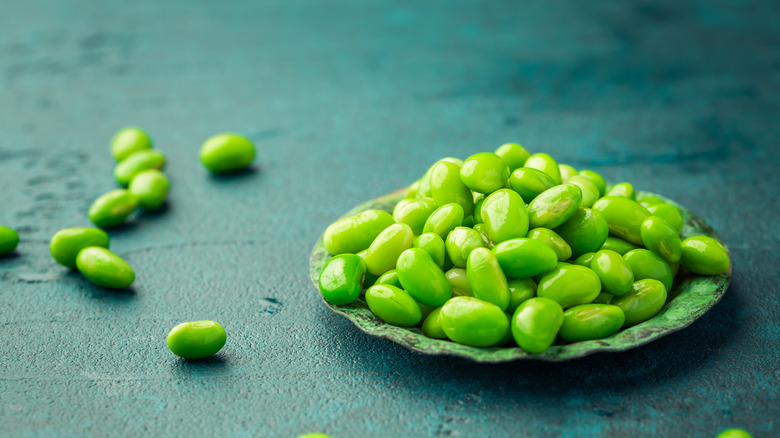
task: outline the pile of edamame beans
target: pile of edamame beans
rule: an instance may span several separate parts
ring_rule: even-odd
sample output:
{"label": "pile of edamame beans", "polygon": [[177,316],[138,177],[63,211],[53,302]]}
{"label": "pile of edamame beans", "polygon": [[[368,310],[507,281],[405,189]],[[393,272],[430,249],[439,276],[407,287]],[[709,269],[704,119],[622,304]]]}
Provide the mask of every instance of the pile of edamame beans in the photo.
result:
{"label": "pile of edamame beans", "polygon": [[426,336],[476,347],[518,346],[530,353],[542,353],[556,341],[573,342],[605,338],[622,329],[645,322],[661,311],[680,266],[694,275],[722,275],[731,267],[728,252],[718,241],[703,235],[680,240],[684,219],[676,207],[653,195],[638,199],[631,183],[608,185],[600,174],[558,163],[546,153],[530,153],[519,144],[509,143],[492,152],[477,153],[463,161],[455,158],[441,159],[407,189],[405,198],[392,211],[368,210],[333,223],[325,231],[322,242],[332,256],[321,272],[318,285],[325,300],[334,305],[350,305],[364,293],[368,308],[385,323],[403,327],[420,326]]}

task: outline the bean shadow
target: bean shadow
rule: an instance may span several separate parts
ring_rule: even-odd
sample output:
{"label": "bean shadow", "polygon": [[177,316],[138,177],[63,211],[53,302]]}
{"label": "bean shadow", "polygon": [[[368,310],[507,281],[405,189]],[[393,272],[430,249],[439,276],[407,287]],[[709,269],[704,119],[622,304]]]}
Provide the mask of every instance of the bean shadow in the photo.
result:
{"label": "bean shadow", "polygon": [[209,172],[209,179],[214,182],[231,181],[240,181],[248,179],[260,173],[260,166],[254,164],[247,167],[234,172],[223,173],[219,173]]}
{"label": "bean shadow", "polygon": [[94,301],[114,305],[119,305],[131,303],[136,300],[138,294],[135,288],[132,286],[122,289],[112,289],[99,286],[84,278],[78,271],[70,270],[65,273],[63,277],[74,284],[79,293]]}
{"label": "bean shadow", "polygon": [[185,359],[176,357],[172,364],[172,371],[181,377],[190,377],[217,376],[229,371],[231,366],[231,361],[229,355],[224,353],[219,353],[211,357],[200,359]]}
{"label": "bean shadow", "polygon": [[435,393],[447,393],[458,391],[478,392],[485,398],[529,395],[536,399],[557,400],[573,393],[625,394],[685,378],[707,364],[713,353],[727,347],[741,328],[735,317],[742,306],[741,297],[743,290],[737,278],[732,277],[732,282],[722,301],[690,326],[643,346],[628,351],[616,353],[600,353],[564,362],[547,362],[527,360],[496,364],[482,364],[459,358],[425,355],[409,351],[397,344],[361,333],[359,343],[372,351],[343,349],[344,363],[360,363],[366,372],[393,375],[397,385],[417,390],[423,385],[423,391]]}

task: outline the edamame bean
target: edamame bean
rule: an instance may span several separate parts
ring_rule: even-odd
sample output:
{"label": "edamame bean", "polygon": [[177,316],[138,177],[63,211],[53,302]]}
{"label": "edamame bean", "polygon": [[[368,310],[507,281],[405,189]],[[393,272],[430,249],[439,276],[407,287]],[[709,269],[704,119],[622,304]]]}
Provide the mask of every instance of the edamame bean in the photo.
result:
{"label": "edamame bean", "polygon": [[564,312],[564,319],[559,331],[559,336],[566,341],[571,342],[599,339],[605,338],[617,332],[623,325],[625,321],[625,315],[622,309],[618,306],[606,304],[584,304],[570,308]]}
{"label": "edamame bean", "polygon": [[402,288],[399,278],[398,280],[397,270],[393,269],[383,274],[376,280],[375,284],[380,284],[389,285]]}
{"label": "edamame bean", "polygon": [[510,297],[509,304],[506,310],[507,314],[513,314],[519,305],[527,300],[536,296],[536,292],[537,286],[534,280],[530,278],[524,278],[520,279],[512,279],[508,280],[508,284]]}
{"label": "edamame bean", "polygon": [[656,253],[669,263],[677,263],[681,257],[681,241],[678,233],[672,224],[663,218],[656,216],[649,216],[642,224],[640,231],[642,240],[646,248]]}
{"label": "edamame bean", "polygon": [[110,147],[113,156],[117,162],[122,161],[129,156],[138,151],[153,148],[151,139],[145,131],[137,127],[126,127],[117,132],[112,139]]}
{"label": "edamame bean", "polygon": [[431,192],[430,177],[434,167],[439,163],[445,161],[453,163],[460,167],[463,163],[462,160],[452,157],[446,157],[440,160],[439,160],[434,163],[428,168],[423,176],[419,181],[418,194],[419,197],[426,197],[430,198],[432,196]]}
{"label": "edamame bean", "polygon": [[455,267],[445,272],[445,276],[452,287],[452,292],[454,296],[473,296],[474,294],[468,281],[467,270],[464,268]]}
{"label": "edamame bean", "polygon": [[518,168],[523,167],[526,161],[530,157],[530,153],[522,146],[516,143],[508,143],[499,147],[495,152],[495,154],[502,158],[509,168],[511,172]]}
{"label": "edamame bean", "polygon": [[725,430],[718,434],[716,438],[754,438],[750,433],[743,429],[735,428],[731,428]]}
{"label": "edamame bean", "polygon": [[430,175],[431,187],[431,196],[434,200],[437,206],[443,206],[447,204],[454,203],[458,204],[462,209],[464,218],[472,214],[474,205],[473,200],[473,196],[470,190],[462,181],[460,175],[461,167],[454,163],[446,161],[441,161],[435,165]]}
{"label": "edamame bean", "polygon": [[405,193],[405,199],[413,199],[418,198],[418,194],[419,190],[420,180],[417,180],[406,188]]}
{"label": "edamame bean", "polygon": [[639,247],[623,239],[616,237],[612,236],[608,236],[603,244],[600,249],[605,250],[611,250],[623,255],[628,252]]}
{"label": "edamame bean", "polygon": [[676,230],[678,235],[682,232],[684,224],[684,220],[678,208],[669,204],[655,204],[647,207],[646,208],[651,215],[655,216],[662,217],[671,223]]}
{"label": "edamame bean", "polygon": [[530,228],[537,228],[542,227],[551,229],[560,226],[574,215],[580,206],[582,199],[582,191],[578,186],[566,183],[551,188],[545,191],[529,202],[527,209]]}
{"label": "edamame bean", "polygon": [[442,271],[427,252],[419,248],[411,248],[403,252],[398,259],[396,268],[401,285],[416,301],[430,306],[439,307],[452,297],[452,287]]}
{"label": "edamame bean", "polygon": [[421,312],[421,319],[419,325],[421,325],[424,320],[429,316],[432,311],[438,308],[438,307],[429,306],[419,302],[415,301],[420,308]]}
{"label": "edamame bean", "polygon": [[556,161],[549,155],[545,153],[535,153],[526,160],[524,167],[534,168],[543,172],[552,177],[556,184],[561,184],[562,181],[559,167]]}
{"label": "edamame bean", "polygon": [[635,281],[649,278],[660,281],[665,287],[667,292],[671,290],[673,282],[673,277],[670,266],[664,260],[654,253],[646,249],[639,248],[626,253],[623,257],[633,272]]}
{"label": "edamame bean", "polygon": [[594,171],[585,169],[580,171],[578,175],[584,176],[590,179],[598,187],[599,191],[599,197],[603,197],[605,194],[607,185],[605,179],[598,173]]}
{"label": "edamame bean", "polygon": [[550,247],[541,241],[525,238],[518,238],[505,241],[495,246],[492,251],[493,251],[502,269],[509,278],[526,278],[535,276],[549,271],[555,268],[558,258],[556,252]]}
{"label": "edamame bean", "polygon": [[419,198],[419,199],[403,201],[398,203],[393,212],[393,217],[396,222],[400,223],[404,223],[410,226],[415,235],[421,234],[425,224],[430,215],[437,209],[433,199],[427,198]]}
{"label": "edamame bean", "polygon": [[176,325],[169,333],[167,337],[167,344],[171,352],[180,357],[187,359],[199,359],[212,356],[222,349],[226,342],[226,333],[224,329],[218,322],[209,320],[187,322]]}
{"label": "edamame bean", "polygon": [[249,139],[240,135],[231,133],[222,133],[214,136],[206,140],[203,144],[200,150],[200,159],[202,164],[210,171],[216,173],[227,173],[239,171],[247,167],[254,161],[256,154],[255,146]]}
{"label": "edamame bean", "polygon": [[542,353],[550,347],[554,341],[563,322],[564,312],[561,306],[555,301],[541,297],[535,297],[527,300],[518,306],[512,317],[511,331],[515,341],[519,346],[528,352],[534,354]]}
{"label": "edamame bean", "polygon": [[329,226],[325,231],[323,238],[324,245],[326,249],[330,254],[337,255],[344,253],[357,253],[368,248],[378,235],[386,228],[395,223],[393,217],[387,212],[380,210],[367,210],[352,216],[340,219]]}
{"label": "edamame bean", "polygon": [[447,254],[454,265],[461,268],[466,267],[469,254],[475,249],[484,246],[481,235],[476,231],[470,228],[464,227],[457,227],[448,234],[445,244]]}
{"label": "edamame bean", "polygon": [[[379,277],[371,273],[366,270],[365,275],[363,282],[363,288],[366,289],[373,285],[377,282]],[[365,264],[367,249],[364,250],[359,252],[356,255],[360,257]]]}
{"label": "edamame bean", "polygon": [[657,314],[664,305],[667,295],[667,291],[664,285],[655,279],[647,278],[635,282],[629,292],[619,297],[615,297],[610,304],[620,307],[623,311],[625,315],[625,321],[623,327],[630,327],[650,319]]}
{"label": "edamame bean", "polygon": [[586,208],[590,208],[599,198],[599,190],[595,183],[587,177],[579,175],[574,175],[564,181],[567,183],[576,185],[582,190],[582,200],[579,207]]}
{"label": "edamame bean", "polygon": [[571,307],[575,305],[588,303],[597,297],[601,290],[601,283],[599,277],[590,269],[579,265],[559,264],[555,269],[541,277],[538,283],[537,292],[537,296],[554,300],[564,308]]}
{"label": "edamame bean", "polygon": [[485,231],[491,241],[497,243],[516,238],[525,237],[528,230],[529,222],[525,204],[522,198],[514,191],[507,189],[501,189],[487,196],[482,206],[482,217]]}
{"label": "edamame bean", "polygon": [[135,152],[116,165],[114,171],[114,175],[117,182],[123,187],[127,187],[135,176],[141,172],[148,169],[156,169],[160,170],[164,168],[166,163],[165,155],[160,151],[152,149],[146,149]]}
{"label": "edamame bean", "polygon": [[529,202],[534,199],[543,192],[557,185],[556,181],[550,176],[540,170],[526,167],[522,167],[513,171],[509,179],[510,187],[521,196],[523,200]]}
{"label": "edamame bean", "polygon": [[643,244],[641,237],[641,224],[650,214],[645,208],[629,198],[613,196],[608,195],[600,199],[594,203],[593,209],[599,212],[606,221],[609,227],[611,233],[634,244],[639,245]]}
{"label": "edamame bean", "polygon": [[299,436],[296,438],[331,438],[331,436],[323,433],[308,433]]}
{"label": "edamame bean", "polygon": [[453,341],[462,344],[477,347],[489,347],[495,345],[503,339],[509,329],[509,319],[502,309],[494,304],[472,297],[460,296],[450,299],[441,309],[441,322],[444,333]]}
{"label": "edamame bean", "polygon": [[460,177],[463,184],[471,190],[479,193],[488,194],[504,187],[510,175],[509,165],[496,154],[488,152],[483,152],[471,156],[464,161],[463,165],[460,169]]}
{"label": "edamame bean", "polygon": [[15,250],[18,245],[19,241],[19,234],[13,229],[9,227],[5,226],[0,226],[0,256],[8,254]]}
{"label": "edamame bean", "polygon": [[629,291],[634,281],[634,276],[633,272],[626,261],[619,253],[609,250],[600,250],[595,254],[589,267],[598,275],[604,290],[614,296],[619,296],[623,295]]}
{"label": "edamame bean", "polygon": [[422,325],[422,331],[425,336],[434,339],[447,339],[447,336],[443,329],[441,315],[441,307],[437,307],[426,317]]}
{"label": "edamame bean", "polygon": [[728,252],[725,247],[716,240],[706,236],[696,236],[685,239],[682,243],[682,251],[681,264],[692,273],[703,275],[719,275],[728,271],[730,267],[730,260]]}
{"label": "edamame bean", "polygon": [[509,303],[509,291],[506,277],[496,257],[491,251],[486,248],[481,247],[475,249],[469,254],[467,262],[467,277],[475,298],[495,304],[502,310],[506,310]]}
{"label": "edamame bean", "polygon": [[443,205],[434,211],[427,219],[423,228],[423,233],[428,233],[432,232],[438,234],[443,240],[455,228],[462,225],[464,214],[463,208],[457,202]]}
{"label": "edamame bean", "polygon": [[471,228],[480,233],[483,243],[484,247],[492,249],[496,244],[490,239],[485,230],[484,223],[480,223],[475,225]]}
{"label": "edamame bean", "polygon": [[526,237],[529,239],[536,240],[550,247],[555,252],[558,261],[564,261],[570,259],[572,255],[572,251],[568,243],[552,230],[545,228],[534,228],[528,232]]}
{"label": "edamame bean", "polygon": [[138,198],[139,206],[144,209],[149,210],[154,210],[162,206],[166,199],[170,185],[166,176],[160,171],[156,169],[148,169],[137,174],[130,183],[128,190]]}
{"label": "edamame bean", "polygon": [[437,266],[443,269],[446,253],[446,246],[444,241],[438,234],[432,233],[424,233],[416,238],[412,245],[413,248],[420,248],[426,251],[433,259]]}
{"label": "edamame bean", "polygon": [[138,206],[138,198],[127,190],[123,189],[117,189],[106,193],[95,200],[88,211],[88,216],[91,222],[99,227],[110,227],[118,225],[124,222],[127,218]]}
{"label": "edamame bean", "polygon": [[559,170],[561,177],[561,182],[565,182],[570,178],[578,173],[576,169],[573,167],[569,165],[565,164],[559,164]]}
{"label": "edamame bean", "polygon": [[369,308],[378,318],[389,324],[402,327],[410,327],[419,323],[422,317],[420,308],[416,301],[405,290],[389,285],[374,285],[367,289],[365,297]]}
{"label": "edamame bean", "polygon": [[102,247],[93,246],[82,249],[78,254],[76,258],[76,266],[81,274],[96,285],[107,288],[120,289],[127,288],[134,282],[135,276],[133,269],[121,258],[107,249]]}
{"label": "edamame bean", "polygon": [[649,195],[648,196],[644,196],[637,200],[640,204],[641,205],[646,208],[652,205],[656,205],[663,204],[665,203],[663,199],[657,196]]}
{"label": "edamame bean", "polygon": [[77,227],[78,228],[71,228],[63,229],[54,234],[50,242],[50,253],[55,260],[62,265],[72,269],[76,269],[76,259],[78,254],[82,249],[93,246],[108,248],[110,240],[108,235],[102,229]]}
{"label": "edamame bean", "polygon": [[408,225],[400,223],[391,225],[381,232],[371,244],[368,249],[366,255],[366,266],[368,271],[377,276],[379,276],[390,270],[395,269],[397,260],[401,253],[407,249],[411,248],[414,240],[414,233]]}
{"label": "edamame bean", "polygon": [[591,262],[593,259],[596,253],[594,252],[588,252],[576,258],[573,262],[575,264],[586,267],[590,267],[591,266]]}
{"label": "edamame bean", "polygon": [[613,185],[606,193],[605,196],[617,197],[621,197],[630,199],[636,201],[636,193],[632,185],[628,182],[624,182]]}
{"label": "edamame bean", "polygon": [[486,196],[480,193],[475,193],[474,201],[475,201],[474,205],[474,209],[472,215],[473,225],[482,223],[482,218],[481,214],[482,206],[486,197]]}
{"label": "edamame bean", "polygon": [[364,261],[360,256],[353,254],[340,254],[330,259],[324,266],[319,278],[319,288],[322,295],[325,300],[334,305],[347,305],[356,301],[360,295],[366,275],[366,265]]}
{"label": "edamame bean", "polygon": [[570,246],[572,257],[578,257],[585,253],[598,251],[604,244],[608,236],[609,230],[608,225],[600,213],[588,208],[580,208],[565,222],[553,230]]}

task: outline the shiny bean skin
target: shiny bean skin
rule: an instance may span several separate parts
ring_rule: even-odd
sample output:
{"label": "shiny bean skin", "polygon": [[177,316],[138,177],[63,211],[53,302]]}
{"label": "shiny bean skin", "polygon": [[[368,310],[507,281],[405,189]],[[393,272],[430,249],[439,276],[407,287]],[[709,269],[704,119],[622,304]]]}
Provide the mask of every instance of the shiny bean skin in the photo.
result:
{"label": "shiny bean skin", "polygon": [[324,299],[334,305],[345,305],[350,304],[357,300],[362,290],[366,272],[366,264],[360,256],[353,254],[340,254],[330,259],[324,266],[319,278],[319,289]]}
{"label": "shiny bean skin", "polygon": [[386,228],[395,223],[393,217],[387,212],[380,210],[367,210],[352,216],[341,219],[330,225],[325,231],[323,238],[324,245],[326,249],[330,254],[337,255],[344,253],[357,253],[368,248],[377,236]]}
{"label": "shiny bean skin", "polygon": [[623,257],[633,272],[635,281],[649,278],[660,281],[665,286],[667,293],[671,290],[674,278],[670,267],[663,259],[654,253],[646,249],[640,248],[626,253]]}
{"label": "shiny bean skin", "polygon": [[391,325],[403,327],[411,327],[416,325],[422,320],[422,313],[419,306],[409,293],[397,287],[388,285],[375,285],[367,289],[365,296],[366,302],[370,310],[381,320]]}
{"label": "shiny bean skin", "polygon": [[625,315],[622,309],[618,306],[606,304],[584,304],[567,309],[564,313],[564,319],[559,331],[559,336],[566,341],[571,342],[599,339],[605,338],[617,332],[623,325],[625,321]]}
{"label": "shiny bean skin", "polygon": [[556,181],[550,176],[540,170],[526,167],[522,167],[513,171],[509,180],[510,187],[521,196],[526,203],[531,201],[543,192],[557,185]]}
{"label": "shiny bean skin", "polygon": [[414,233],[408,225],[396,223],[388,227],[379,234],[369,247],[366,254],[366,269],[374,275],[379,276],[390,270],[395,269],[397,260],[401,253],[407,249],[411,248],[414,240]]}
{"label": "shiny bean skin", "polygon": [[657,216],[650,216],[642,223],[640,234],[645,247],[654,252],[660,256],[669,263],[676,263],[680,261],[682,251],[680,238],[678,233],[674,226],[665,219]]}
{"label": "shiny bean skin", "polygon": [[682,253],[681,264],[692,273],[703,275],[719,275],[728,271],[730,267],[730,260],[728,252],[725,247],[716,240],[706,236],[696,236],[685,239],[682,243]]}
{"label": "shiny bean skin", "polygon": [[485,248],[477,248],[470,252],[468,259],[467,268],[467,275],[470,286],[475,298],[492,303],[504,310],[508,307],[510,296],[506,277],[495,255],[489,250]]}
{"label": "shiny bean skin", "polygon": [[554,250],[544,243],[540,241],[526,238],[518,238],[505,241],[495,246],[492,250],[506,275],[510,278],[529,278],[550,271],[555,268],[558,258]]}
{"label": "shiny bean skin", "polygon": [[539,297],[527,299],[517,307],[511,319],[511,332],[516,343],[527,352],[534,354],[542,353],[550,347],[554,341],[563,322],[564,312],[562,308],[555,300]]}
{"label": "shiny bean skin", "polygon": [[431,195],[437,206],[441,206],[452,203],[458,204],[463,210],[463,218],[467,217],[472,214],[474,205],[473,200],[473,196],[470,190],[462,181],[460,176],[461,166],[447,161],[441,161],[434,166],[430,176],[431,186]]}
{"label": "shiny bean skin", "polygon": [[574,215],[579,208],[582,200],[582,191],[578,186],[566,183],[556,186],[545,191],[528,203],[527,210],[530,229],[542,227],[551,229],[560,226]]}
{"label": "shiny bean skin", "polygon": [[525,161],[524,167],[534,168],[543,172],[550,176],[557,184],[561,184],[562,181],[559,167],[556,161],[549,155],[545,153],[534,153]]}
{"label": "shiny bean skin", "polygon": [[452,295],[452,287],[442,271],[436,264],[428,253],[419,248],[412,248],[403,252],[398,259],[396,268],[401,285],[415,300],[426,305],[436,307],[443,305]]}
{"label": "shiny bean skin", "polygon": [[461,268],[466,267],[469,254],[476,248],[484,247],[481,235],[476,231],[470,228],[464,227],[457,227],[448,234],[445,244],[447,254],[454,265]]}
{"label": "shiny bean skin", "polygon": [[623,295],[629,291],[634,281],[634,274],[630,267],[623,257],[617,252],[609,250],[599,250],[594,256],[589,267],[599,276],[603,290],[614,296],[619,296]]}
{"label": "shiny bean skin", "polygon": [[495,345],[504,339],[509,328],[509,319],[502,309],[494,304],[473,297],[459,296],[451,299],[444,304],[441,309],[442,327],[448,338],[455,342],[476,347],[489,347]]}
{"label": "shiny bean skin", "polygon": [[509,168],[511,172],[518,168],[523,167],[526,161],[530,157],[530,153],[522,146],[516,143],[508,143],[499,147],[495,152],[495,154],[502,158]]}
{"label": "shiny bean skin", "polygon": [[442,239],[446,239],[447,235],[455,228],[462,225],[464,217],[464,212],[461,206],[456,203],[450,203],[437,208],[427,219],[423,228],[423,233],[433,232],[440,236]]}
{"label": "shiny bean skin", "polygon": [[413,248],[420,248],[426,251],[440,268],[443,268],[446,254],[446,248],[444,240],[437,234],[431,232],[422,234],[415,239],[412,245]]}
{"label": "shiny bean skin", "polygon": [[575,305],[588,303],[597,297],[601,290],[601,283],[599,277],[591,269],[577,265],[561,264],[553,270],[546,274],[539,280],[537,290],[537,296],[554,300],[564,308],[571,307]]}
{"label": "shiny bean skin", "polygon": [[609,231],[608,224],[598,212],[588,208],[579,208],[571,218],[558,227],[553,230],[571,247],[571,257],[578,257],[585,253],[598,251],[604,244],[608,236]]}
{"label": "shiny bean skin", "polygon": [[650,319],[658,313],[665,303],[667,295],[666,289],[662,283],[656,280],[650,278],[641,280],[635,282],[629,292],[622,296],[613,298],[611,304],[621,308],[625,315],[624,327],[630,327]]}
{"label": "shiny bean skin", "polygon": [[484,226],[486,233],[492,242],[498,243],[515,238],[525,237],[529,226],[529,220],[524,201],[517,193],[509,189],[501,189],[487,196],[482,206],[482,217]]}
{"label": "shiny bean skin", "polygon": [[609,227],[610,232],[615,235],[634,244],[639,245],[643,244],[641,237],[641,226],[644,220],[651,215],[646,209],[634,201],[628,198],[612,196],[605,196],[594,203],[593,209],[599,212],[606,221]]}

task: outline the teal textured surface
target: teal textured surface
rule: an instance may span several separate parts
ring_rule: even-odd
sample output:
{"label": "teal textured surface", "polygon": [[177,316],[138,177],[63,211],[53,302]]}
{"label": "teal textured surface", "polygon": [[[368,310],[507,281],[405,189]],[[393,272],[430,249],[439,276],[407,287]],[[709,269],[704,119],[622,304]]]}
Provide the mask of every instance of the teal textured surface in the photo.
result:
{"label": "teal textured surface", "polygon": [[[780,303],[776,262],[780,255],[779,157],[780,33],[777,1],[613,2],[489,2],[229,1],[5,1],[0,21],[0,223],[17,228],[22,240],[15,254],[0,259],[0,436],[159,436],[289,437],[320,430],[336,438],[420,436],[671,436],[712,437],[727,427],[744,427],[759,437],[778,436],[780,412]],[[453,358],[424,356],[365,334],[321,304],[308,275],[310,249],[327,225],[352,206],[410,184],[439,156],[464,157],[513,140],[578,168],[594,168],[612,181],[630,181],[635,187],[671,198],[708,222],[728,245],[736,268],[724,300],[688,328],[635,350],[559,363],[476,364]],[[120,293],[100,289],[52,261],[47,241],[60,228],[90,225],[85,214],[94,198],[116,187],[108,141],[126,124],[144,127],[167,157],[171,189],[168,206],[155,213],[135,213],[129,225],[111,231],[111,250],[128,261],[138,276],[131,291]],[[198,162],[199,147],[206,138],[226,130],[245,134],[258,144],[258,157],[251,171],[222,177],[212,175]],[[164,337],[176,323],[202,319],[218,320],[227,330],[227,344],[214,358],[188,363],[168,352]]]}

